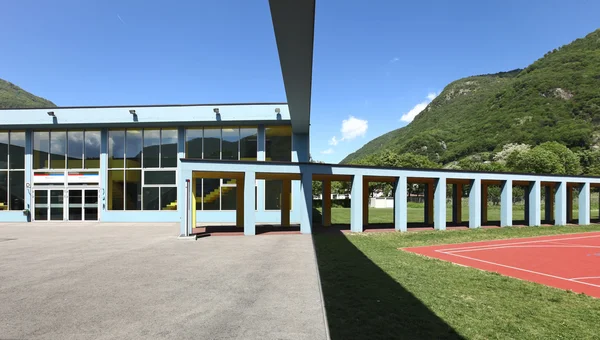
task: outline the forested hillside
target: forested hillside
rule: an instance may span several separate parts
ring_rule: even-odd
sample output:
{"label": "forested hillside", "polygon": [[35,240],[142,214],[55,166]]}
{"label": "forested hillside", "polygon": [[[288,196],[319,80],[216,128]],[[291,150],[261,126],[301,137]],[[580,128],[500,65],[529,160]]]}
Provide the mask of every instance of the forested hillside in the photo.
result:
{"label": "forested hillside", "polygon": [[36,108],[55,107],[56,105],[50,101],[32,94],[7,81],[0,79],[0,108]]}

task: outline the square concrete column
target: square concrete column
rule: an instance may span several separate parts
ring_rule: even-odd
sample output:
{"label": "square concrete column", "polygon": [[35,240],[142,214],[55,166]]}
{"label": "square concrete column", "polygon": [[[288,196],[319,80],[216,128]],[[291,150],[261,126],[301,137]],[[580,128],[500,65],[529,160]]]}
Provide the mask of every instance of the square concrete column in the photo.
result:
{"label": "square concrete column", "polygon": [[527,199],[529,203],[528,216],[528,226],[539,226],[541,223],[541,183],[538,179],[530,182],[528,189],[528,197]]}
{"label": "square concrete column", "polygon": [[369,223],[369,182],[363,179],[363,187],[362,191],[363,197],[363,226],[367,226]]}
{"label": "square concrete column", "polygon": [[579,218],[578,225],[590,225],[590,183],[584,183],[580,186],[579,199]]}
{"label": "square concrete column", "polygon": [[463,188],[463,184],[452,184],[452,221],[454,224],[458,224],[462,223],[462,202]]}
{"label": "square concrete column", "polygon": [[500,223],[501,227],[512,226],[512,212],[513,208],[512,195],[512,191],[513,187],[512,184],[512,180],[507,180],[502,183],[501,189],[501,208]]}
{"label": "square concrete column", "polygon": [[567,200],[566,204],[567,210],[566,214],[567,218],[567,223],[572,223],[573,221],[573,187],[567,183],[566,194]]}
{"label": "square concrete column", "polygon": [[447,209],[446,200],[446,178],[438,178],[435,183],[434,204],[434,229],[439,230],[446,230],[446,207]]}
{"label": "square concrete column", "polygon": [[243,180],[237,180],[238,184],[241,184],[241,188],[238,189],[238,192],[243,192],[243,196],[239,195],[237,196],[242,198],[238,200],[237,210],[242,212],[243,219],[244,235],[255,235],[256,231],[255,210],[255,190],[256,174],[252,171],[245,172]]}
{"label": "square concrete column", "polygon": [[313,206],[312,203],[313,199],[312,186],[312,173],[302,171],[301,175],[300,188],[299,206],[300,220],[300,230],[302,234],[312,234],[312,210]]}
{"label": "square concrete column", "polygon": [[567,182],[558,182],[556,186],[554,198],[554,225],[567,225]]}
{"label": "square concrete column", "polygon": [[488,221],[488,200],[489,196],[488,191],[488,186],[489,185],[484,182],[482,182],[481,187],[481,225],[487,225]]}
{"label": "square concrete column", "polygon": [[351,197],[351,232],[362,232],[363,230],[363,175],[354,175],[352,180]]}
{"label": "square concrete column", "polygon": [[475,179],[471,181],[471,186],[469,194],[469,228],[477,228],[481,227],[481,179]]}
{"label": "square concrete column", "polygon": [[282,186],[281,209],[281,226],[285,227],[290,226],[290,221],[291,199],[291,180],[284,179],[282,182]]}
{"label": "square concrete column", "polygon": [[407,177],[400,177],[396,179],[394,186],[394,218],[395,230],[401,231],[403,232],[407,231]]}
{"label": "square concrete column", "polygon": [[424,223],[427,225],[431,225],[434,221],[434,188],[435,182],[425,184],[424,196],[425,200]]}
{"label": "square concrete column", "polygon": [[322,183],[323,190],[322,213],[322,222],[323,226],[331,226],[331,180],[323,180]]}

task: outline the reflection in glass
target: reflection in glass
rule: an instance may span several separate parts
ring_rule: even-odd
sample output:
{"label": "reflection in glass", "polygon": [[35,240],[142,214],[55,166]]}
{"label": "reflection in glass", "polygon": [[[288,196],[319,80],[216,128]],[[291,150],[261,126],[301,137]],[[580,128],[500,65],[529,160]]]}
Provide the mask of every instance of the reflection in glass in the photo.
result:
{"label": "reflection in glass", "polygon": [[237,204],[237,199],[236,195],[237,191],[237,187],[235,186],[223,186],[225,187],[221,187],[222,194],[221,201],[221,210],[236,210]]}
{"label": "reflection in glass", "polygon": [[124,168],[124,161],[125,149],[124,151],[125,143],[125,131],[121,130],[110,130],[108,136],[108,163],[109,168]]}
{"label": "reflection in glass", "polygon": [[52,169],[66,169],[66,131],[50,131],[50,160]]}
{"label": "reflection in glass", "polygon": [[257,161],[257,134],[258,136],[257,128],[240,128],[240,160],[253,161]]}
{"label": "reflection in glass", "polygon": [[292,143],[292,131],[290,126],[282,126],[280,127],[268,127],[265,132],[266,142],[266,155],[267,161],[291,161]]}
{"label": "reflection in glass", "polygon": [[126,149],[125,147],[126,155],[126,168],[141,168],[142,156],[142,130],[136,130],[128,129],[126,132]]}
{"label": "reflection in glass", "polygon": [[10,133],[10,147],[9,151],[10,157],[10,162],[9,169],[25,169],[25,145],[26,141],[25,132],[14,132],[14,131]]}
{"label": "reflection in glass", "polygon": [[141,210],[141,170],[126,170],[125,195],[125,210]]}
{"label": "reflection in glass", "polygon": [[186,154],[186,158],[195,158],[202,159],[202,144],[203,130],[200,128],[196,129],[186,129],[186,143],[185,148]]}
{"label": "reflection in glass", "polygon": [[101,131],[85,131],[85,158],[84,165],[86,169],[96,169],[100,168],[101,141]]}
{"label": "reflection in glass", "polygon": [[108,210],[124,210],[124,170],[109,170],[108,173],[108,199],[107,197],[108,205]]}
{"label": "reflection in glass", "polygon": [[67,136],[67,167],[70,169],[79,169],[83,168],[83,163],[84,139],[84,131],[68,131]]}
{"label": "reflection in glass", "polygon": [[177,167],[177,147],[178,143],[177,130],[175,129],[163,129],[161,136],[161,167]]}
{"label": "reflection in glass", "polygon": [[176,171],[145,171],[144,176],[144,184],[147,185],[176,184]]}
{"label": "reflection in glass", "polygon": [[9,133],[0,131],[0,169],[7,169],[8,167],[8,160],[9,138]]}
{"label": "reflection in glass", "polygon": [[48,169],[49,147],[49,131],[34,131],[33,134],[33,169]]}
{"label": "reflection in glass", "polygon": [[281,208],[282,180],[265,180],[265,210],[280,210]]}
{"label": "reflection in glass", "polygon": [[177,210],[176,204],[177,198],[177,188],[175,187],[161,187],[160,192],[161,210]]}
{"label": "reflection in glass", "polygon": [[157,187],[145,187],[143,190],[143,209],[146,210],[159,210],[160,206],[159,201],[159,188]]}
{"label": "reflection in glass", "polygon": [[203,210],[220,210],[220,179],[203,179],[202,194]]}
{"label": "reflection in glass", "polygon": [[144,139],[143,143],[144,147],[143,158],[143,166],[146,168],[159,167],[160,143],[160,130],[156,129],[144,129]]}
{"label": "reflection in glass", "polygon": [[25,171],[12,171],[9,173],[10,195],[10,210],[23,210],[25,207]]}
{"label": "reflection in glass", "polygon": [[239,138],[239,128],[222,128],[222,159],[231,160],[238,160]]}
{"label": "reflection in glass", "polygon": [[204,159],[220,159],[221,151],[221,130],[217,128],[218,129],[212,128],[204,128]]}

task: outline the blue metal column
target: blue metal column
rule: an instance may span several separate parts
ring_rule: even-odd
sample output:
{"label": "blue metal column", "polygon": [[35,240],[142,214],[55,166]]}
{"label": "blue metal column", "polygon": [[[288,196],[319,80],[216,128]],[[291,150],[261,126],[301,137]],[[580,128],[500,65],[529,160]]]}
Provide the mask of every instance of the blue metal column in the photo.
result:
{"label": "blue metal column", "polygon": [[[185,205],[186,201],[185,190],[186,192],[186,185],[185,181],[179,181],[177,191],[177,209],[180,213],[186,211]],[[184,158],[186,157],[185,152],[185,128],[179,126],[178,131],[178,152],[177,156],[178,160]],[[181,171],[181,163],[178,161],[178,170]]]}
{"label": "blue metal column", "polygon": [[30,211],[29,222],[32,218],[31,215],[33,212],[33,206],[32,197],[33,193],[32,188],[33,154],[33,146],[32,139],[33,135],[32,130],[29,129],[25,131],[25,180],[25,208]]}
{"label": "blue metal column", "polygon": [[363,175],[354,175],[352,180],[351,197],[351,232],[363,232],[363,196],[362,192],[363,188]]}
{"label": "blue metal column", "polygon": [[244,175],[244,185],[243,183],[244,197],[243,211],[244,217],[244,235],[255,235],[256,231],[255,210],[255,187],[256,175],[254,171],[246,171]]}
{"label": "blue metal column", "polygon": [[581,185],[579,189],[579,218],[578,225],[590,225],[590,183],[586,182]]}
{"label": "blue metal column", "polygon": [[534,181],[530,182],[528,193],[528,200],[529,204],[528,225],[533,226],[539,226],[541,223],[541,183],[538,179]]}
{"label": "blue metal column", "polygon": [[407,231],[407,177],[402,176],[396,179],[394,186],[394,218],[395,230],[403,232]]}
{"label": "blue metal column", "polygon": [[513,187],[512,184],[512,180],[507,180],[502,183],[501,189],[501,215],[500,217],[501,227],[512,226],[512,212],[513,208],[512,195],[512,191]]}
{"label": "blue metal column", "polygon": [[567,225],[567,182],[560,182],[556,184],[556,188],[554,208],[554,213],[555,225]]}
{"label": "blue metal column", "polygon": [[471,186],[469,194],[469,228],[477,228],[481,227],[481,179],[475,179],[471,181]]}
{"label": "blue metal column", "polygon": [[100,181],[101,199],[100,203],[101,205],[100,209],[99,220],[102,221],[102,212],[107,211],[108,182],[107,184],[108,168],[108,129],[101,129],[101,144],[100,167]]}
{"label": "blue metal column", "polygon": [[[178,209],[180,217],[180,230],[179,235],[183,237],[191,234],[191,228],[193,227],[191,221],[191,187],[190,190],[190,196],[186,196],[188,192],[187,193],[186,186],[186,180],[190,180],[189,186],[192,184],[192,171],[184,171],[182,168],[182,164],[179,160],[178,164],[179,168],[178,180],[179,184],[178,193]],[[186,222],[190,223],[189,224],[189,229],[186,234]],[[190,205],[187,203],[190,202]]]}
{"label": "blue metal column", "polygon": [[446,201],[446,178],[441,177],[441,178],[435,180],[434,205],[434,229],[439,230],[446,230],[446,210],[447,206]]}
{"label": "blue metal column", "polygon": [[312,202],[313,198],[312,191],[312,173],[307,171],[301,170],[300,193],[300,197],[296,200],[299,207],[300,219],[300,230],[302,234],[312,234],[312,208],[313,210]]}

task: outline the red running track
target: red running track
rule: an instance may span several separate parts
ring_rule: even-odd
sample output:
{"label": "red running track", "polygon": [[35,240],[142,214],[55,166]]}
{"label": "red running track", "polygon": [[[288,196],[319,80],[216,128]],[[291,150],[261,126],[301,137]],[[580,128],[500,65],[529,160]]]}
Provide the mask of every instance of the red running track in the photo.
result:
{"label": "red running track", "polygon": [[401,248],[403,250],[455,263],[501,274],[558,288],[569,290],[600,298],[600,231],[583,233],[503,240],[421,247]]}

